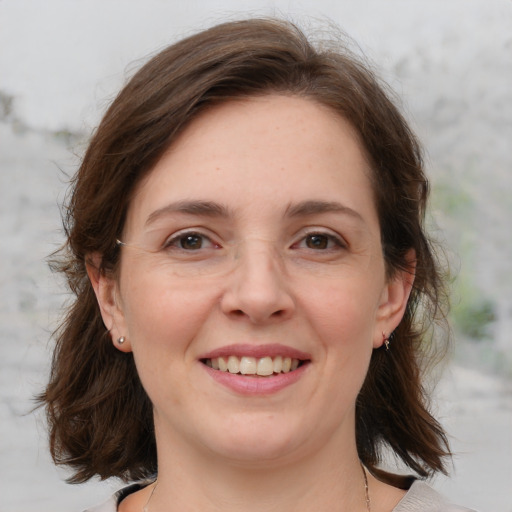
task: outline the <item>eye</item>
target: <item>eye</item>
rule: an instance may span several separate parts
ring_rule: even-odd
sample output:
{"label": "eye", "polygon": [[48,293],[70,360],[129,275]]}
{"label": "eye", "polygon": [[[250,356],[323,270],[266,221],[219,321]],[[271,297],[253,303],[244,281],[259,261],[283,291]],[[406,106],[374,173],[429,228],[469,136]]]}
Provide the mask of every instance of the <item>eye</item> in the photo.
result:
{"label": "eye", "polygon": [[169,249],[175,249],[187,251],[197,251],[203,249],[218,248],[220,246],[212,241],[209,237],[201,233],[188,231],[190,232],[182,232],[172,236],[164,243],[164,248]]}
{"label": "eye", "polygon": [[341,248],[346,248],[346,243],[339,237],[332,234],[317,232],[309,233],[304,236],[296,243],[291,247],[302,249],[308,249],[316,251],[326,251]]}
{"label": "eye", "polygon": [[329,248],[331,241],[326,235],[316,234],[312,234],[305,237],[305,244],[308,248],[313,249],[325,249]]}

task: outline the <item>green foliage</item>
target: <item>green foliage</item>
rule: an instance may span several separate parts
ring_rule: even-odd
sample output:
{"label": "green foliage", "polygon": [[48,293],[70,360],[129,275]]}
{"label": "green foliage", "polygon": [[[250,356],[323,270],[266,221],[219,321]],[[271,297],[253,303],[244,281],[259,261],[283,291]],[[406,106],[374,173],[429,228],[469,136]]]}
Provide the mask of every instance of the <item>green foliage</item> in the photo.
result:
{"label": "green foliage", "polygon": [[432,194],[432,204],[434,209],[442,211],[445,216],[459,218],[463,217],[469,212],[470,212],[473,205],[473,201],[470,195],[463,189],[448,181],[447,179],[435,181]]}
{"label": "green foliage", "polygon": [[496,319],[495,305],[493,301],[484,296],[477,290],[473,284],[464,280],[460,280],[457,284],[457,294],[460,298],[458,303],[454,305],[451,314],[455,329],[463,335],[476,341],[489,340],[492,334],[490,329],[492,324]]}
{"label": "green foliage", "polygon": [[477,275],[475,257],[475,244],[478,239],[473,224],[476,209],[475,202],[467,188],[466,182],[451,182],[449,172],[436,182],[433,191],[433,205],[444,226],[450,250],[457,255],[456,260],[460,266],[457,278],[453,284],[451,321],[455,329],[462,337],[476,341],[490,341],[492,336],[491,325],[497,320],[495,303],[482,292],[477,283]]}
{"label": "green foliage", "polygon": [[468,304],[463,307],[456,308],[454,311],[454,318],[456,326],[463,334],[475,340],[481,340],[486,339],[490,336],[489,327],[496,319],[494,308],[494,304],[489,299],[483,299],[478,303],[472,304]]}

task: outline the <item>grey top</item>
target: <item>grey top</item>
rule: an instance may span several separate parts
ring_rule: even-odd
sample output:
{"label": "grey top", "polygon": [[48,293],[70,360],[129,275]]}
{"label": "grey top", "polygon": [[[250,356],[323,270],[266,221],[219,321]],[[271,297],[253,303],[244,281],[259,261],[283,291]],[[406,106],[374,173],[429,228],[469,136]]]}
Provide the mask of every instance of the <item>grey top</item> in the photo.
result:
{"label": "grey top", "polygon": [[[424,482],[416,480],[411,486],[406,494],[393,510],[393,512],[476,512],[470,509],[451,504],[446,499]],[[118,503],[128,495],[144,487],[147,483],[141,484],[134,484],[123,489],[114,494],[109,500],[101,505],[89,509],[84,512],[117,512]]]}
{"label": "grey top", "polygon": [[476,512],[471,509],[455,505],[450,502],[424,482],[416,480],[412,485],[406,494],[393,510],[393,512]]}

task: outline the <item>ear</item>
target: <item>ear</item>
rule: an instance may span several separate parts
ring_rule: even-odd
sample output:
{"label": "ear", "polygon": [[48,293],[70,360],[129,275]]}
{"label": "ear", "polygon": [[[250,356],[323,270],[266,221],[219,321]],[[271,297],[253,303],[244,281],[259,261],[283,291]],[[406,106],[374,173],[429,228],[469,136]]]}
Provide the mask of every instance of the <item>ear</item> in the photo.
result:
{"label": "ear", "polygon": [[377,314],[376,331],[374,334],[374,348],[379,348],[384,342],[384,337],[388,337],[396,328],[399,324],[404,314],[414,281],[416,265],[416,254],[414,249],[410,249],[405,258],[408,264],[406,269],[396,271],[393,276],[389,279],[383,290]]}
{"label": "ear", "polygon": [[124,352],[131,352],[131,346],[129,338],[121,344],[117,341],[127,333],[123,311],[119,304],[117,289],[117,281],[111,276],[106,275],[101,269],[102,254],[98,253],[93,253],[86,256],[86,267],[88,276],[95,293],[97,299],[104,324],[110,334],[113,343],[116,348]]}

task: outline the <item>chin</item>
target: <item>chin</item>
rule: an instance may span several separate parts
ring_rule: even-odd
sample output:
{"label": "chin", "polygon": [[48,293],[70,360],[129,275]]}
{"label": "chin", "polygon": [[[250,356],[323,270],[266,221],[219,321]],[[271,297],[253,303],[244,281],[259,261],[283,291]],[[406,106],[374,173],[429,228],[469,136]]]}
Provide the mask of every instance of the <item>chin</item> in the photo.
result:
{"label": "chin", "polygon": [[311,438],[305,430],[303,424],[299,430],[289,420],[284,424],[280,424],[273,415],[266,414],[264,418],[257,418],[251,417],[250,421],[238,419],[232,420],[217,433],[218,435],[209,437],[210,449],[236,465],[256,467],[260,464],[268,466],[268,462],[285,462],[295,459],[307,446],[307,440]]}
{"label": "chin", "polygon": [[281,466],[292,462],[300,458],[299,449],[287,442],[276,443],[267,443],[263,445],[259,443],[250,444],[246,442],[244,446],[231,445],[229,448],[225,446],[219,454],[230,464],[235,466],[254,469],[262,468],[267,470],[273,466]]}

